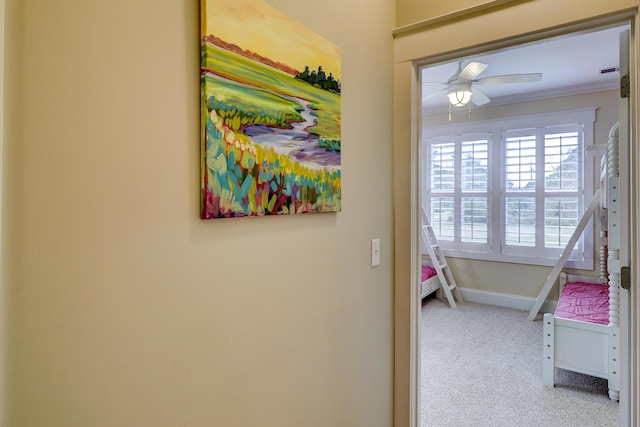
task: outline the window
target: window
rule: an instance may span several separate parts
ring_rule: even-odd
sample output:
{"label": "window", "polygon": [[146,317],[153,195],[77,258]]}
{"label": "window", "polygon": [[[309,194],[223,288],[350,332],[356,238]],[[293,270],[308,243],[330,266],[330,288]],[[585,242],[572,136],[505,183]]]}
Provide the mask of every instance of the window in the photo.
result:
{"label": "window", "polygon": [[[593,192],[592,161],[584,161],[585,146],[592,144],[595,112],[591,109],[550,115],[541,115],[495,121],[427,129],[423,154],[424,181],[423,202],[435,233],[447,255],[462,257],[534,264],[552,265],[559,257],[576,228]],[[568,266],[576,268],[593,268],[593,226],[585,232],[572,252]]]}
{"label": "window", "polygon": [[448,136],[434,139],[430,145],[430,209],[426,209],[430,216],[430,221],[439,240],[464,243],[468,249],[481,250],[488,250],[489,186],[488,161],[490,137],[488,134],[469,134],[458,136]]}

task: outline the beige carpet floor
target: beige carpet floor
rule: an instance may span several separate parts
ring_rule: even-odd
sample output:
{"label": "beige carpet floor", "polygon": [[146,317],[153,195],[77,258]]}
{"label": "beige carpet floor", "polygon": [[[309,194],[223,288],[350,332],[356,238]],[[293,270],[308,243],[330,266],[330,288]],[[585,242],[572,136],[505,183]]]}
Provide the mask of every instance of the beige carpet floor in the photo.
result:
{"label": "beige carpet floor", "polygon": [[527,312],[504,308],[471,303],[460,304],[457,310],[451,309],[446,303],[428,296],[422,303],[421,331],[421,427],[501,427],[505,426],[580,427],[614,427],[618,425],[618,403],[608,399],[606,380],[558,369],[556,375],[556,388],[545,388],[542,383],[542,321],[527,321]]}

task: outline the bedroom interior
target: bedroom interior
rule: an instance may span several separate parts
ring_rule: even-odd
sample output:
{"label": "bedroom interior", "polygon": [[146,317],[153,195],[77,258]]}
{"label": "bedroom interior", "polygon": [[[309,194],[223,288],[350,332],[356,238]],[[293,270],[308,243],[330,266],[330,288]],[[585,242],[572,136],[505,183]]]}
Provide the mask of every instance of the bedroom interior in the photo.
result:
{"label": "bedroom interior", "polygon": [[[541,360],[542,337],[540,323],[527,321],[521,310],[471,303],[459,304],[457,310],[451,309],[447,303],[432,296],[423,299],[421,325],[421,362],[422,368],[420,409],[421,427],[470,426],[510,426],[516,424],[522,426],[569,426],[592,427],[615,426],[620,406],[607,396],[607,381],[571,371],[559,370],[556,376],[556,388],[545,388],[541,382],[543,368]],[[447,345],[454,337],[456,345]]]}
{"label": "bedroom interior", "polygon": [[[640,0],[583,1],[573,0],[396,0],[303,2],[291,0],[266,0],[343,48],[345,62],[344,139],[350,142],[345,155],[345,208],[342,213],[203,223],[198,217],[199,61],[198,1],[1,0],[4,25],[4,72],[2,279],[0,297],[4,322],[0,328],[0,423],[1,427],[151,426],[418,427],[420,354],[417,294],[419,217],[417,197],[418,65],[427,60],[449,61],[499,42],[513,43],[624,19],[632,23],[632,127],[628,210],[631,217],[632,281],[638,285],[640,196],[639,110]],[[505,419],[492,425],[547,425],[571,417],[551,409],[560,393],[581,386],[577,373],[557,369],[554,388],[543,387],[541,321],[528,321],[525,316],[551,267],[452,257],[447,258],[465,300],[455,309],[430,296],[423,300],[430,308],[422,319],[423,330],[443,321],[438,331],[450,358],[430,368],[437,386],[450,386],[495,401],[503,415],[479,399],[466,406],[440,388],[447,426],[456,415],[476,411]],[[614,90],[531,101],[522,111],[488,93],[493,104],[452,108],[452,121],[487,118],[488,112],[522,114],[598,106],[595,128],[598,144],[617,118]],[[601,406],[589,399],[580,419],[620,411],[620,427],[640,425],[640,334],[635,330],[626,352],[632,371],[618,404],[609,398],[606,379],[591,382]],[[487,359],[459,357],[475,344],[510,345],[492,365]],[[380,237],[381,266],[370,266],[370,241]],[[510,73],[535,73],[543,70],[498,71],[493,62],[477,79]],[[629,325],[638,325],[639,294],[633,290]],[[502,388],[489,380],[525,387],[543,399],[535,402],[520,388]],[[517,408],[546,418],[521,423]],[[520,307],[516,310],[474,302],[487,299]],[[504,333],[512,333],[526,349],[516,349]],[[465,361],[473,377],[457,371]],[[549,301],[557,299],[559,290],[553,287]],[[441,123],[449,123],[445,104]],[[526,406],[510,405],[517,399]]]}
{"label": "bedroom interior", "polygon": [[[544,332],[544,365],[542,344],[537,347],[536,360],[543,368],[536,385],[554,387],[558,375],[576,371],[584,384],[609,383],[609,396],[613,402],[618,400],[620,366],[617,291],[620,261],[615,259],[618,248],[610,245],[612,237],[607,235],[607,207],[612,201],[611,183],[620,180],[607,175],[618,156],[617,148],[602,149],[611,140],[608,130],[618,119],[617,89],[620,72],[617,58],[619,34],[627,25],[614,26],[525,46],[423,67],[421,71],[422,93],[420,163],[421,208],[428,214],[421,222],[432,226],[456,278],[459,301],[530,311],[541,340]],[[556,306],[564,304],[566,275],[563,271],[559,287],[555,280],[566,267],[569,273],[582,273],[588,277],[569,275],[572,282],[593,283],[604,300],[599,303],[604,320],[577,318],[555,312]],[[559,139],[562,160],[537,150],[538,160],[529,161],[523,132],[509,139],[511,128],[504,124],[523,114],[543,121],[534,127],[555,128],[543,135],[544,142]],[[566,198],[552,208],[558,212],[557,218],[551,218],[549,201],[541,211],[524,204],[522,194],[536,182],[531,172],[548,187],[548,175],[560,175],[558,187],[536,200],[557,200],[574,184],[571,180],[582,177],[585,182],[578,186],[583,196],[579,203],[568,203]],[[421,239],[421,264],[420,301],[430,301],[427,296],[437,291],[440,300],[443,293],[426,244]],[[556,115],[581,109],[592,109],[594,118],[581,122],[586,130],[573,134],[559,125],[567,121],[544,122],[543,111],[554,111]],[[528,239],[540,240],[541,233],[544,247],[555,238],[554,251],[539,253],[540,257],[514,258],[528,253],[518,245]],[[557,233],[527,231],[522,215],[538,213],[536,228],[557,228]],[[595,221],[583,217],[593,194],[598,200]],[[491,137],[497,134],[504,144],[501,155],[491,153]],[[449,96],[461,87],[470,93],[456,106]],[[423,369],[429,369],[423,354],[434,351],[422,331],[422,351]],[[491,129],[483,134],[474,123],[500,122],[504,128],[485,126]],[[492,189],[500,189],[501,178],[511,186],[501,191],[508,196],[491,198]],[[499,253],[490,254],[491,238],[501,241]],[[513,209],[510,200],[518,203],[519,218],[510,224]],[[508,240],[514,224],[518,225],[517,243]],[[432,319],[428,302],[422,304],[421,315]],[[495,168],[504,161],[502,175],[489,173]],[[557,165],[542,175],[540,170],[554,161]],[[521,278],[515,283],[501,279],[501,275]],[[572,147],[568,142],[574,136],[583,143]],[[595,70],[600,74],[595,80],[585,74]],[[602,158],[604,167],[589,173]],[[598,310],[597,303],[577,310]],[[585,232],[572,233],[587,221]],[[593,36],[606,41],[603,45],[593,43]],[[513,84],[494,85],[501,79]],[[427,411],[423,408],[421,417],[424,423]],[[541,79],[525,77],[534,75],[541,75]],[[492,214],[502,217],[496,223]],[[428,378],[430,373],[423,371],[421,376]],[[481,69],[469,70],[479,63]],[[456,309],[447,315],[456,317]],[[522,322],[528,322],[523,312]]]}

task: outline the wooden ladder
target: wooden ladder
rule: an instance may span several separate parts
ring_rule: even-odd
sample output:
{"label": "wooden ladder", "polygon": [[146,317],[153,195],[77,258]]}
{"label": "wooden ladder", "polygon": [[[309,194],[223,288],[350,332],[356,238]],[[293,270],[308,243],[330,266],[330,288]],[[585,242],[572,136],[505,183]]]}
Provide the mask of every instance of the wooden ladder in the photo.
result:
{"label": "wooden ladder", "polygon": [[563,268],[578,240],[584,231],[589,221],[600,205],[600,195],[601,191],[599,188],[595,193],[588,208],[583,215],[574,232],[567,243],[560,257],[548,276],[531,309],[527,319],[533,321],[536,317],[552,288],[559,276]]}
{"label": "wooden ladder", "polygon": [[452,308],[457,308],[456,299],[460,302],[464,302],[453,275],[449,267],[443,252],[439,244],[424,208],[421,208],[422,216],[421,227],[422,231],[421,235],[422,241],[428,252],[430,258],[437,273],[440,282],[440,286],[447,300]]}

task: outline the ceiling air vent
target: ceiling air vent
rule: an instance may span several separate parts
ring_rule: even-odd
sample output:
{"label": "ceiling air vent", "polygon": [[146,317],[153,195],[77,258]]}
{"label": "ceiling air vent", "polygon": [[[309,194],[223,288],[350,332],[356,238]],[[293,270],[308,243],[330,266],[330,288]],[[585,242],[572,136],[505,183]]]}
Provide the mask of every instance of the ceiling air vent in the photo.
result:
{"label": "ceiling air vent", "polygon": [[600,74],[605,74],[619,71],[619,67],[608,67],[610,68],[605,68],[600,70]]}

